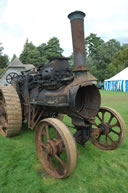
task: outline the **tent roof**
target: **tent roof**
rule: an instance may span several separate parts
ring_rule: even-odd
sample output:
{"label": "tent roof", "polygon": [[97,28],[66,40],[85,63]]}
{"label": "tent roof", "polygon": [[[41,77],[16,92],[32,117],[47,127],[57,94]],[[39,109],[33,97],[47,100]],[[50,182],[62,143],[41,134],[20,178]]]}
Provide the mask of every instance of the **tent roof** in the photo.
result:
{"label": "tent roof", "polygon": [[109,81],[122,80],[128,80],[128,67],[126,68],[114,76],[109,79],[105,80],[105,81]]}

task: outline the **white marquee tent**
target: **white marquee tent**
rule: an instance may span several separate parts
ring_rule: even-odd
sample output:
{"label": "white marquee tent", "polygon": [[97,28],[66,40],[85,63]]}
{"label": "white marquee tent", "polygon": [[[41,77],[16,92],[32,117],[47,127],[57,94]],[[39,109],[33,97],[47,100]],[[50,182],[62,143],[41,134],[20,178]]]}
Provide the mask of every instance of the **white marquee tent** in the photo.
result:
{"label": "white marquee tent", "polygon": [[104,81],[104,88],[105,90],[114,91],[119,91],[128,92],[128,67],[126,68],[111,78]]}

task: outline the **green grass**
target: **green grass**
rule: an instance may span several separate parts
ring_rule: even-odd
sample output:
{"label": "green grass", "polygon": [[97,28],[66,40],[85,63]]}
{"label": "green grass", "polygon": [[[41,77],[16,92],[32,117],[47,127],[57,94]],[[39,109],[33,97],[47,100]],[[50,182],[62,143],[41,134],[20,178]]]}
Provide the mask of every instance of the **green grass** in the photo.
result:
{"label": "green grass", "polygon": [[[105,152],[95,147],[91,142],[87,142],[86,147],[84,148],[77,144],[78,150],[78,162],[77,167],[71,176],[65,179],[61,180],[55,179],[47,175],[42,168],[36,154],[34,140],[34,132],[28,129],[24,126],[20,136],[14,138],[10,138],[6,139],[0,135],[0,193],[127,193],[128,191],[128,137],[127,135],[123,143],[119,148],[113,151],[109,151]],[[101,91],[102,101],[102,106],[108,106],[113,108],[117,110],[123,117],[128,128],[128,93],[119,92],[115,92]],[[69,125],[71,125],[71,120],[67,117],[65,117],[64,122]]]}

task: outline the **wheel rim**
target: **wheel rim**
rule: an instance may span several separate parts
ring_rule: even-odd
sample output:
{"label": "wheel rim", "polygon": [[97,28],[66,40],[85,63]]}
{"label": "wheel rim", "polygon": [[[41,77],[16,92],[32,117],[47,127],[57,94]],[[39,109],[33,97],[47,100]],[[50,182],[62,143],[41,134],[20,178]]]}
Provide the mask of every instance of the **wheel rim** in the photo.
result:
{"label": "wheel rim", "polygon": [[91,141],[92,139],[93,144],[97,146],[99,148],[105,150],[112,150],[117,148],[122,142],[126,134],[126,127],[123,119],[118,112],[117,112],[111,108],[105,107],[101,107],[97,115],[95,120],[92,124]]}
{"label": "wheel rim", "polygon": [[75,141],[72,135],[68,129],[60,120],[53,118],[49,118],[41,121],[37,127],[35,133],[35,138],[36,148],[37,154],[41,163],[43,167],[46,171],[47,173],[56,178],[64,178],[68,176],[72,173],[76,166],[77,162],[77,150]]}

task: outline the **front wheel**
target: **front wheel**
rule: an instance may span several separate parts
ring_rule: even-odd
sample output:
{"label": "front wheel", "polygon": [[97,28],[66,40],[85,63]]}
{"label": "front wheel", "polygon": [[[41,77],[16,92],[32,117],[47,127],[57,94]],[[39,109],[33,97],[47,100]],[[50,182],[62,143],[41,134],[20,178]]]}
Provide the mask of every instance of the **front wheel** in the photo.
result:
{"label": "front wheel", "polygon": [[92,124],[91,140],[94,145],[101,149],[106,150],[112,150],[117,148],[122,142],[126,134],[126,127],[123,119],[119,113],[113,109],[108,107],[101,107],[93,123]]}

